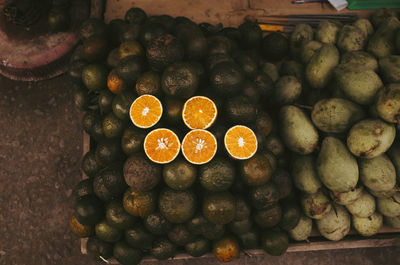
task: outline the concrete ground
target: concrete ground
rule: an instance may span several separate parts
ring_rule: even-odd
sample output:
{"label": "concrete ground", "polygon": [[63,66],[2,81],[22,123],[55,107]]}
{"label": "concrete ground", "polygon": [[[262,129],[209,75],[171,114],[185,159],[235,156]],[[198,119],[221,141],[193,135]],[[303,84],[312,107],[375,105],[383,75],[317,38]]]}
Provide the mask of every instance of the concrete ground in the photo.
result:
{"label": "concrete ground", "polygon": [[[68,219],[72,211],[72,190],[80,179],[80,166],[82,138],[82,132],[80,124],[82,113],[76,110],[73,105],[72,84],[64,77],[36,83],[28,83],[16,82],[0,77],[0,265],[38,265],[67,264],[80,265],[101,264],[80,253],[79,241],[68,229]],[[292,253],[288,253],[279,258],[266,255],[249,258],[244,255],[235,264],[272,264],[276,265],[319,264],[329,265],[338,264],[400,264],[400,248],[378,248]],[[187,261],[166,261],[159,264],[218,264],[214,259],[192,259]]]}

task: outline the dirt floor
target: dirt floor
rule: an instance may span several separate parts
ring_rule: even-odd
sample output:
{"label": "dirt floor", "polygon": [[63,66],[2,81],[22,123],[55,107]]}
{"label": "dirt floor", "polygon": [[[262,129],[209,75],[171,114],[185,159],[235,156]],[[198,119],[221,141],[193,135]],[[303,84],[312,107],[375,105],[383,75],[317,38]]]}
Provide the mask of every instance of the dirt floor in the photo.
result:
{"label": "dirt floor", "polygon": [[[80,172],[82,133],[80,125],[81,113],[74,108],[72,100],[73,85],[64,77],[37,83],[26,83],[16,82],[0,77],[0,265],[29,265],[70,264],[79,265],[102,264],[80,253],[79,241],[68,229],[68,219],[72,211],[72,190],[81,177]],[[334,264],[400,264],[399,248],[380,248],[345,250],[291,253],[278,257],[265,256],[243,257],[233,264],[272,264],[276,265],[319,264],[329,265]],[[159,264],[218,264],[213,258],[203,260],[175,261],[166,261]]]}

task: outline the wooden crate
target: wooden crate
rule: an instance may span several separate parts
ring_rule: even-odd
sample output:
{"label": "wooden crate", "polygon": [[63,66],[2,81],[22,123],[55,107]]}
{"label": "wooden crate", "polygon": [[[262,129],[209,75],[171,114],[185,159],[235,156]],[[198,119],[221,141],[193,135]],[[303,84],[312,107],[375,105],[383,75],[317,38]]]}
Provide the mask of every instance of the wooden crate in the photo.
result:
{"label": "wooden crate", "polygon": [[[364,237],[357,235],[353,228],[350,232],[343,240],[337,241],[329,241],[322,237],[315,228],[313,230],[308,242],[291,242],[287,252],[293,252],[316,251],[323,250],[348,249],[357,248],[366,248],[383,247],[396,246],[400,247],[400,229],[395,229],[387,226],[383,226],[377,235],[370,237]],[[90,136],[84,132],[83,139],[83,155],[90,150]],[[245,255],[252,256],[265,254],[264,250],[258,249],[246,250]],[[81,251],[83,254],[87,254],[86,246],[87,238],[81,239]],[[187,259],[194,258],[189,255],[181,253],[183,254],[178,254],[172,259]],[[108,264],[118,264],[118,262],[112,259],[107,261]],[[214,255],[210,253],[199,258],[203,258],[211,257]],[[155,260],[153,257],[145,257],[146,260]],[[86,174],[82,174],[83,179],[87,178]]]}
{"label": "wooden crate", "polygon": [[[223,23],[224,26],[237,26],[241,24],[246,16],[256,17],[259,21],[263,21],[263,17],[271,15],[308,14],[316,13],[321,14],[337,14],[354,13],[354,11],[346,9],[338,12],[328,3],[315,3],[299,4],[295,5],[291,3],[291,0],[219,0],[218,2],[211,0],[205,0],[201,1],[195,0],[160,0],[156,1],[140,0],[108,0],[107,3],[105,17],[106,23],[117,18],[124,18],[125,12],[132,7],[140,7],[150,15],[156,15],[167,14],[173,16],[185,16],[191,19],[197,23],[206,22],[214,24]],[[367,17],[373,10],[356,11],[360,17]]]}
{"label": "wooden crate", "polygon": [[[340,12],[338,12],[328,4],[313,3],[298,5],[292,5],[290,0],[279,1],[273,0],[221,0],[217,2],[208,0],[203,1],[193,0],[178,0],[174,1],[168,0],[151,1],[145,0],[108,0],[106,8],[105,19],[106,22],[119,18],[124,18],[125,12],[133,6],[141,8],[150,15],[154,15],[167,14],[173,16],[185,16],[198,23],[205,22],[216,24],[221,22],[225,26],[239,26],[247,15],[255,18],[262,22],[264,17],[271,15],[308,14],[314,13],[323,14],[339,14],[354,12],[346,9]],[[308,242],[292,242],[287,251],[292,252],[344,249],[400,246],[400,229],[395,229],[385,226],[383,226],[377,235],[368,238],[357,235],[354,230],[350,231],[349,235],[340,241],[329,241],[325,239],[314,229]],[[83,152],[86,153],[90,148],[90,137],[85,133],[83,137]],[[265,251],[258,249],[253,250],[246,250],[245,254],[250,256],[257,255],[264,255]],[[373,10],[364,10],[362,11],[357,11],[359,17],[368,17]],[[186,254],[178,254],[173,259],[187,259],[194,258]],[[81,239],[81,252],[86,254],[86,243],[87,239]],[[108,264],[119,264],[114,260],[109,260]],[[200,258],[213,257],[211,253]],[[145,260],[155,260],[154,258],[146,257]]]}

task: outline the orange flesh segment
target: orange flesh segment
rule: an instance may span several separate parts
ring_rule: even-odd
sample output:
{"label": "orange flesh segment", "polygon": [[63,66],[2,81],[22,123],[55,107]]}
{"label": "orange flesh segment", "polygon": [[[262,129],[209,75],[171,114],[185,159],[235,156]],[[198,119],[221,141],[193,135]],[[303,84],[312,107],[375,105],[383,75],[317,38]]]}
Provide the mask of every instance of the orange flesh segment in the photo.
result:
{"label": "orange flesh segment", "polygon": [[225,135],[224,141],[226,149],[231,156],[237,159],[247,159],[251,157],[256,153],[257,149],[257,140],[256,136],[253,131],[249,128],[245,126],[238,125],[229,129]]}
{"label": "orange flesh segment", "polygon": [[189,98],[184,105],[182,113],[182,118],[187,127],[191,129],[206,129],[210,127],[216,119],[217,115],[217,109],[213,101],[207,97],[199,96]]}
{"label": "orange flesh segment", "polygon": [[148,128],[153,126],[160,120],[163,111],[161,103],[157,98],[151,95],[142,95],[135,100],[132,104],[130,110],[130,116],[133,124],[140,128]]}
{"label": "orange flesh segment", "polygon": [[203,164],[209,162],[214,156],[217,150],[217,145],[216,138],[209,132],[205,130],[197,129],[189,132],[185,137],[182,142],[182,153],[187,160],[191,163],[196,164]]}
{"label": "orange flesh segment", "polygon": [[171,130],[162,128],[163,129],[157,129],[150,132],[146,137],[144,141],[144,150],[148,158],[152,161],[156,163],[163,164],[168,163],[172,161],[176,158],[179,153],[180,149],[180,143],[179,139],[175,133]]}

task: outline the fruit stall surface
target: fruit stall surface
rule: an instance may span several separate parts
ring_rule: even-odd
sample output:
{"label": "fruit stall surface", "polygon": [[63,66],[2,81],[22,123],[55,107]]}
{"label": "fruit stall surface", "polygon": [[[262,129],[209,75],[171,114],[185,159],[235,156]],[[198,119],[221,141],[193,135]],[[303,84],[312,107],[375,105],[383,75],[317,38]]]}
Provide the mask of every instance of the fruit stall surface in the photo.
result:
{"label": "fruit stall surface", "polygon": [[[90,138],[82,129],[82,118],[84,113],[75,107],[76,101],[73,91],[74,84],[68,76],[64,75],[53,79],[37,82],[19,82],[10,80],[0,76],[0,235],[0,265],[18,264],[106,264],[83,253],[87,251],[84,243],[71,232],[68,223],[73,212],[76,184],[82,179],[81,158],[91,147]],[[386,233],[371,239],[353,236],[355,231],[351,231],[344,241],[335,242],[313,237],[319,233],[315,230],[311,235],[311,243],[303,242],[291,245],[287,253],[277,257],[268,255],[262,250],[241,251],[240,258],[228,264],[328,264],[400,264],[400,240],[392,235],[396,230],[386,227],[380,231]],[[131,6],[141,7],[150,15],[167,14],[174,16],[186,16],[197,23],[205,21],[214,24],[221,22],[226,26],[239,26],[247,15],[258,18],[276,14],[281,15],[307,13],[337,13],[331,7],[317,3],[295,6],[286,1],[258,0],[259,1],[223,0],[217,2],[209,1],[143,1],[108,0],[104,19],[107,23],[116,18],[121,18]],[[220,264],[211,253],[197,259],[179,254],[176,258],[163,261],[144,259],[141,264]],[[369,10],[358,13],[363,17],[369,15]],[[109,90],[122,88],[117,85],[109,85]],[[121,133],[110,130],[108,135]],[[337,214],[344,210],[337,209]]]}
{"label": "fruit stall surface", "polygon": [[[90,256],[81,254],[80,241],[69,229],[68,219],[72,212],[73,198],[72,192],[77,182],[81,181],[80,161],[82,153],[82,145],[81,112],[74,108],[73,96],[70,92],[71,83],[65,76],[37,83],[27,83],[11,81],[0,76],[0,114],[0,168],[0,224],[0,265],[24,265],[28,264],[51,265],[55,264],[96,265],[105,263],[94,261]],[[361,248],[287,253],[280,257],[272,257],[265,254],[252,257],[242,254],[240,259],[231,264],[276,264],[289,265],[320,264],[321,260],[327,265],[342,264],[400,264],[399,247],[386,247],[384,248]],[[143,262],[143,264],[221,264],[213,257],[200,260],[195,259],[158,262]]]}

